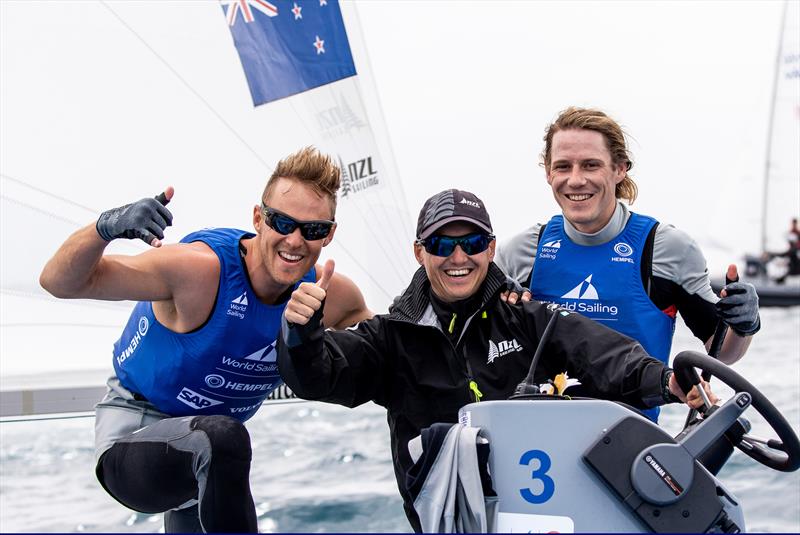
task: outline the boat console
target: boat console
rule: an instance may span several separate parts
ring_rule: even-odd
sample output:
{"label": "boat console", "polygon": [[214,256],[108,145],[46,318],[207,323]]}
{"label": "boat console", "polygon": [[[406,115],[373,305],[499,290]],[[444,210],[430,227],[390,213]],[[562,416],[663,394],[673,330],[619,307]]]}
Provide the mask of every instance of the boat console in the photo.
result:
{"label": "boat console", "polygon": [[[733,388],[736,394],[721,406],[674,438],[654,423],[622,404],[600,400],[528,395],[521,399],[472,403],[459,412],[460,424],[480,428],[480,435],[490,442],[489,470],[497,497],[494,532],[713,532],[734,533],[746,530],[741,505],[733,493],[700,460],[719,441],[728,441],[759,462],[779,471],[794,471],[800,466],[800,441],[778,410],[754,387],[728,367],[703,354],[686,351],[675,357],[675,373],[684,389],[699,382],[695,368],[705,369]],[[751,406],[760,413],[772,427],[780,439],[764,441],[741,432],[741,414]],[[728,431],[739,428],[738,435]]]}

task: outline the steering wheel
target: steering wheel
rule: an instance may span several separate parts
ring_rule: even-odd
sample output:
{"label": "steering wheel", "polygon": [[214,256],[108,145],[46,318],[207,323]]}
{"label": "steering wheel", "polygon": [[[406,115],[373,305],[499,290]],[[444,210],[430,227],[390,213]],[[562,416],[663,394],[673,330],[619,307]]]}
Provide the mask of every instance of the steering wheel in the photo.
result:
{"label": "steering wheel", "polygon": [[754,441],[754,437],[744,436],[736,446],[741,451],[761,464],[780,471],[789,472],[797,470],[800,466],[800,441],[790,425],[783,416],[763,394],[744,378],[726,365],[707,355],[693,351],[683,351],[676,356],[673,363],[676,378],[684,393],[701,382],[695,368],[698,368],[714,376],[733,389],[736,393],[747,392],[752,397],[752,405],[765,419],[781,440],[770,439],[763,444]]}

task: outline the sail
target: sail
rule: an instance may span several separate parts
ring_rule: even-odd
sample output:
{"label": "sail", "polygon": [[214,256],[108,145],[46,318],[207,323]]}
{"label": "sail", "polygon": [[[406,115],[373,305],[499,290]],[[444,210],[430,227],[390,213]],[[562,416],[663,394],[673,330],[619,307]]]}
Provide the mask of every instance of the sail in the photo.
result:
{"label": "sail", "polygon": [[783,25],[777,59],[773,107],[766,160],[762,224],[762,248],[776,253],[787,249],[787,236],[791,219],[800,216],[800,2],[786,0],[784,8]]}
{"label": "sail", "polygon": [[[343,163],[344,183],[338,205],[339,228],[332,244],[324,249],[321,259],[335,258],[338,270],[359,284],[371,309],[384,312],[415,270],[410,249],[413,229],[371,78],[354,5],[341,8],[358,75],[255,108],[231,37],[229,22],[218,3],[181,1],[173,2],[106,2],[2,3],[1,141],[2,145],[0,255],[0,374],[7,389],[9,375],[36,373],[59,378],[65,371],[110,367],[111,348],[132,307],[131,303],[54,299],[39,287],[38,276],[47,260],[71,233],[94,220],[103,210],[175,187],[176,193],[170,205],[175,225],[167,230],[166,241],[174,243],[189,232],[209,225],[252,229],[252,211],[277,161],[303,146],[315,145]],[[135,254],[148,248],[139,242],[118,240],[110,245],[109,252]]]}

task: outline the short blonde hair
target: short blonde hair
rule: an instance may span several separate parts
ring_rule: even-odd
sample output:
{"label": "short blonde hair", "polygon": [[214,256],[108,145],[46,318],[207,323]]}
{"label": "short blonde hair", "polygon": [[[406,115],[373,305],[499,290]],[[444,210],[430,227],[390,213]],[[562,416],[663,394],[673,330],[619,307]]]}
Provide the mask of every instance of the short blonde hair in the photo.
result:
{"label": "short blonde hair", "polygon": [[308,146],[286,157],[279,162],[268,181],[262,195],[262,200],[265,204],[278,179],[283,178],[295,180],[308,186],[321,197],[329,198],[334,216],[336,210],[337,194],[341,181],[341,172],[339,167],[330,156],[322,153],[313,146]]}
{"label": "short blonde hair", "polygon": [[569,107],[561,112],[555,121],[546,128],[544,137],[545,145],[541,158],[548,173],[551,163],[553,138],[556,133],[563,130],[578,129],[592,130],[602,134],[604,138],[614,164],[624,166],[626,171],[624,179],[616,186],[615,193],[616,199],[626,199],[630,205],[634,202],[638,195],[638,189],[635,183],[628,173],[634,164],[628,150],[624,132],[620,125],[600,110],[587,108]]}

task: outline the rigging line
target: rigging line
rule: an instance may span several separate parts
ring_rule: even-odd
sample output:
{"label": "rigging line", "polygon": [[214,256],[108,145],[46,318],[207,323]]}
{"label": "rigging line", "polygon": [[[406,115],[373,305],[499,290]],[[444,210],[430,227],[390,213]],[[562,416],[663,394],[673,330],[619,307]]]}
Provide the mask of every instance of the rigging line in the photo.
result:
{"label": "rigging line", "polygon": [[[385,236],[379,236],[374,229],[374,225],[369,224],[379,219],[376,215],[373,207],[371,203],[367,203],[367,207],[373,220],[368,220],[359,209],[359,214],[365,226],[370,232],[379,244],[384,241]],[[319,134],[314,132],[306,122],[304,116],[297,110],[292,99],[288,99],[289,104],[299,121],[310,137],[318,142],[325,143]],[[385,210],[378,211],[383,217],[384,223],[386,228],[392,227]],[[395,261],[399,261],[399,255],[395,254],[391,255],[382,249],[385,257],[391,261],[394,257]],[[309,107],[313,107],[314,112],[318,114],[323,111],[316,107],[315,102],[309,97]],[[330,84],[324,86],[328,94],[332,95],[335,102],[336,97]],[[405,250],[404,244],[398,242],[395,243],[396,251],[401,251]],[[396,233],[390,233],[390,239],[398,240]],[[364,151],[367,150],[360,142],[356,147]],[[358,80],[354,77],[353,83],[358,86]],[[371,132],[373,130],[367,121],[365,122]],[[348,171],[342,167],[341,171],[342,175]],[[390,262],[393,266],[395,262]]]}
{"label": "rigging line", "polygon": [[[96,414],[94,410],[89,411],[77,411],[73,413],[55,413],[51,416],[31,414],[27,415],[0,417],[0,424],[30,422],[73,419],[84,418],[94,418]],[[265,405],[277,405],[303,403],[308,403],[311,401],[298,398],[277,399],[273,398],[266,398],[263,403]]]}
{"label": "rigging line", "polygon": [[258,153],[224,118],[220,113],[216,111],[206,99],[196,90],[161,56],[157,53],[155,49],[151,46],[116,12],[111,8],[105,0],[99,0],[102,5],[118,19],[120,23],[134,35],[169,71],[173,73],[178,80],[183,83],[185,87],[199,99],[207,108],[253,155],[262,164],[271,172],[274,170]]}
{"label": "rigging line", "polygon": [[128,312],[133,305],[131,301],[105,301],[89,299],[60,299],[46,293],[40,293],[23,290],[18,290],[6,287],[0,288],[0,294],[6,294],[21,297],[44,300],[70,306],[81,306],[85,308],[103,308]]}
{"label": "rigging line", "polygon": [[[337,82],[342,83],[348,83],[352,81],[362,105],[366,125],[373,137],[375,142],[373,130],[366,115],[366,109],[363,105],[363,99],[360,94],[358,74],[326,84],[315,89],[319,91],[324,90],[338,106],[337,96],[333,89],[333,85]],[[321,138],[321,134],[315,134],[309,126],[304,117],[296,108],[294,100],[289,97],[288,102],[300,123],[312,139],[323,145],[326,145],[325,140]],[[319,108],[315,99],[309,97],[305,100],[313,111],[318,116],[323,110]],[[366,219],[362,214],[360,214],[365,225],[373,234],[378,239],[383,238],[376,235],[372,230],[373,226]],[[383,216],[387,229],[392,226],[384,210],[378,212]],[[374,209],[369,202],[367,206],[374,221],[378,220],[375,214]],[[398,242],[396,244],[398,252],[404,250],[404,243]],[[356,148],[363,150],[367,149],[362,143],[357,143]],[[384,252],[385,257],[390,260],[393,258]],[[397,239],[393,232],[389,239]],[[374,147],[377,149],[377,142]],[[346,169],[342,169],[343,174]]]}
{"label": "rigging line", "polygon": [[[380,117],[382,124],[387,125],[386,119],[379,93],[375,81],[374,74],[371,78],[371,84]],[[372,68],[368,49],[364,43],[362,47],[364,54],[365,62],[371,74],[375,72]],[[389,150],[393,166],[399,180],[400,173],[393,150]],[[352,6],[359,28],[363,28],[360,19],[357,3],[353,3]],[[405,206],[407,211],[409,206],[407,198],[405,194],[405,189],[401,187],[400,192],[403,202],[402,206]],[[387,126],[384,133],[389,147],[393,147],[389,130]],[[363,41],[363,30],[361,33],[361,40]],[[409,241],[414,241],[412,236]],[[410,218],[411,214],[407,214]]]}
{"label": "rigging line", "polygon": [[[371,234],[386,258],[390,260],[389,264],[401,283],[404,281],[402,274],[398,271],[397,262],[391,260],[397,256],[389,254],[384,247],[383,243],[382,236],[378,235],[376,229],[365,216],[361,209],[359,204],[352,203],[364,223],[364,227],[368,229]],[[307,124],[303,116],[296,108],[292,99],[288,99],[288,102],[301,124],[311,138],[317,141],[322,141]],[[366,273],[370,272],[348,251],[348,255],[355,264]],[[389,298],[393,298],[393,296],[388,296],[388,292],[374,279],[372,279]],[[386,228],[390,228],[390,223],[387,219],[386,224]],[[338,207],[343,205],[337,202]],[[328,85],[328,91],[332,91]],[[368,202],[368,208],[372,208]],[[373,222],[377,219],[373,216]],[[403,250],[398,247],[397,250]]]}
{"label": "rigging line", "polygon": [[[401,198],[398,202],[394,185],[403,183],[394,156],[394,152],[389,148],[388,151],[392,164],[389,163],[389,158],[386,158],[383,163],[388,168],[393,168],[394,172],[389,174],[394,175],[395,181],[389,181],[388,185],[391,197],[396,207],[401,207],[398,211],[403,218],[407,221],[413,221],[408,210],[408,202],[405,195],[405,188],[401,187],[396,188],[400,191]],[[413,235],[409,233],[410,226],[404,224],[401,228],[407,243],[413,243],[414,239]],[[357,88],[361,99],[361,89],[359,85]],[[389,147],[391,142],[392,141],[388,140]],[[381,116],[384,121],[386,120]]]}
{"label": "rigging line", "polygon": [[0,194],[0,198],[12,203],[32,210],[77,227],[82,227],[86,225],[86,222],[78,222],[32,205],[7,196],[3,194]]}
{"label": "rigging line", "polygon": [[777,95],[780,76],[780,62],[783,51],[784,34],[786,26],[786,16],[788,8],[789,0],[785,0],[782,12],[781,21],[781,29],[779,33],[779,38],[775,62],[775,72],[773,82],[773,87],[767,131],[767,138],[763,182],[761,214],[761,252],[766,254],[767,234],[766,221],[768,205],[768,200],[769,182],[771,162],[772,143]]}
{"label": "rigging line", "polygon": [[[367,210],[371,219],[367,219],[358,202],[353,202],[364,225],[369,231],[381,248],[385,258],[389,259],[394,271],[398,275],[400,282],[404,282],[404,277],[398,273],[394,263],[401,263],[405,258],[400,256],[400,252],[406,249],[405,244],[399,242],[396,233],[389,233],[389,239],[395,241],[395,248],[391,251],[387,252],[382,245],[386,240],[386,235],[378,235],[374,223],[381,219],[376,213],[372,203],[367,203]],[[294,102],[289,98],[290,106],[309,136],[322,144],[326,144],[320,133],[316,133],[310,128],[303,115],[297,109]],[[385,210],[377,211],[382,217],[385,228],[392,228],[392,223],[388,218]],[[367,148],[358,136],[351,136],[353,140],[360,141],[354,146],[361,151],[367,151]],[[318,114],[322,112],[316,105],[315,100],[308,98],[308,107]],[[323,87],[327,93],[333,97],[335,103],[337,99],[332,86],[332,83]],[[350,173],[340,158],[342,176]],[[365,116],[365,125],[372,134],[372,128]],[[353,76],[352,83],[357,87],[358,79]],[[339,206],[345,205],[340,198]]]}
{"label": "rigging line", "polygon": [[395,296],[390,295],[388,291],[384,288],[382,284],[373,277],[369,270],[368,270],[363,267],[349,250],[341,244],[337,242],[337,245],[363,272],[384,295],[389,299],[394,299]]}
{"label": "rigging line", "polygon": [[[398,255],[392,255],[386,250],[382,236],[378,235],[376,231],[376,226],[371,224],[366,218],[361,209],[360,205],[354,202],[353,207],[361,217],[365,224],[369,229],[375,239],[375,242],[383,253],[385,258],[389,259],[391,268],[401,284],[407,281],[399,270],[398,261],[392,261],[393,256],[395,257]],[[398,253],[405,250],[398,247],[395,249]],[[387,229],[391,228],[387,225],[385,228],[391,236],[392,233]]]}
{"label": "rigging line", "polygon": [[[394,172],[388,172],[395,177],[395,181],[388,181],[389,194],[393,202],[395,207],[401,207],[399,211],[401,215],[407,221],[411,221],[411,217],[408,211],[408,204],[405,195],[405,188],[401,187],[402,181],[394,156],[394,152],[391,148],[391,142],[387,134],[387,151],[390,158],[382,158],[382,162],[386,169],[393,169]],[[409,228],[407,225],[403,225],[402,232],[405,236],[405,240],[409,243],[414,241],[408,232]],[[363,92],[360,83],[355,86],[359,99],[364,103]],[[373,128],[371,124],[370,125],[377,150],[378,149],[377,136],[377,128]],[[399,201],[396,194],[395,184],[397,184],[402,197]],[[385,126],[385,118],[382,113],[382,110],[378,109],[380,118]],[[377,93],[377,88],[373,87],[373,91]]]}
{"label": "rigging line", "polygon": [[[199,93],[163,58],[129,25],[124,20],[121,16],[112,9],[104,0],[100,0],[101,4],[118,19],[120,23],[124,26],[146,47],[206,106],[229,130],[244,146],[248,148],[255,157],[268,169],[273,173],[274,170],[244,139]],[[353,257],[349,252],[348,254],[363,271],[367,272]],[[388,296],[388,293],[381,286],[381,290]]]}
{"label": "rigging line", "polygon": [[27,417],[7,418],[0,418],[0,424],[9,423],[31,422],[40,421],[57,420],[72,419],[94,417],[95,415],[94,411],[89,412],[83,412],[74,414],[53,416],[40,416],[32,415]]}
{"label": "rigging line", "polygon": [[44,194],[79,208],[86,210],[95,214],[99,213],[99,210],[83,205],[72,200],[55,194],[51,192],[35,186],[25,181],[8,175],[4,173],[0,173],[0,176],[8,180],[12,181],[36,191]]}
{"label": "rigging line", "polygon": [[63,323],[50,322],[46,323],[0,323],[0,327],[4,328],[19,327],[29,328],[32,327],[60,327],[81,328],[85,327],[88,328],[110,328],[119,329],[121,325],[117,324],[113,325],[95,324],[64,323]]}

